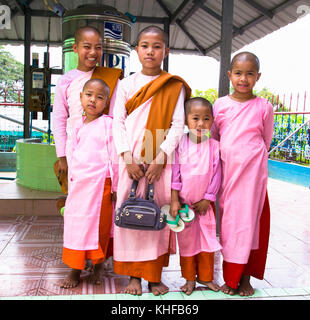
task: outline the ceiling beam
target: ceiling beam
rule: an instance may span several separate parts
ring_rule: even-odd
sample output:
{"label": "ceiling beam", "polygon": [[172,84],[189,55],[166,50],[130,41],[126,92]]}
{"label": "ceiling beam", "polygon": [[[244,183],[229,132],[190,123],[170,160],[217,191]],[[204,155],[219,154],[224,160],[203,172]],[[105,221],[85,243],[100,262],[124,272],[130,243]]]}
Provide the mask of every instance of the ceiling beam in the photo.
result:
{"label": "ceiling beam", "polygon": [[14,0],[14,2],[19,12],[23,14],[24,16],[25,14],[25,6],[22,4],[21,3],[19,0]]}
{"label": "ceiling beam", "polygon": [[[190,33],[184,25],[183,21],[182,21],[179,19],[178,18],[175,22],[175,23],[183,32],[201,54],[204,55],[204,49],[199,43]],[[160,6],[165,12],[169,18],[170,20],[172,15],[171,13],[164,3],[163,4],[162,0],[156,0],[157,2]]]}
{"label": "ceiling beam", "polygon": [[184,0],[179,6],[171,15],[170,24],[174,23],[182,11],[185,7],[191,0]]}
{"label": "ceiling beam", "polygon": [[199,43],[190,33],[181,21],[182,20],[178,19],[177,18],[176,23],[178,26],[189,39],[194,45],[196,48],[201,54],[201,55],[205,55],[205,50]]}
{"label": "ceiling beam", "polygon": [[[136,20],[136,22],[145,23],[164,24],[167,18],[161,17],[153,17],[139,16],[135,16]],[[57,18],[61,19],[62,17],[51,11],[47,10],[31,10],[31,16],[36,17],[50,17]]]}
{"label": "ceiling beam", "polygon": [[254,8],[265,16],[271,19],[273,18],[274,14],[269,10],[264,7],[260,4],[256,2],[253,0],[244,0],[247,4]]}
{"label": "ceiling beam", "polygon": [[[211,9],[207,6],[202,3],[200,4],[200,8],[210,15],[216,19],[221,22],[222,20],[222,16],[218,14],[218,13]],[[233,25],[233,31],[239,34],[242,34],[243,32],[240,28]],[[199,2],[203,2],[205,1],[201,1]]]}
{"label": "ceiling beam", "polygon": [[155,17],[139,16],[135,16],[136,20],[136,22],[145,23],[160,24],[164,24],[167,18],[161,17]]}
{"label": "ceiling beam", "polygon": [[182,19],[182,22],[185,23],[186,21],[187,20],[199,9],[200,5],[200,0],[194,0],[193,5],[190,9],[184,16]]}
{"label": "ceiling beam", "polygon": [[170,20],[171,16],[171,13],[169,9],[167,7],[163,2],[162,0],[156,0],[156,1],[159,5],[169,18]]}
{"label": "ceiling beam", "polygon": [[[262,15],[239,28],[244,32],[249,29],[253,27],[267,19],[268,18],[264,15]],[[273,14],[274,15],[280,12],[286,8],[287,7],[299,1],[300,0],[286,0],[277,6],[273,9],[271,11]],[[205,50],[205,54],[207,54],[221,45],[221,41],[218,41],[209,47]],[[233,32],[233,33],[233,38],[239,35],[237,34],[239,33]]]}
{"label": "ceiling beam", "polygon": [[32,9],[30,10],[31,16],[38,17],[46,17],[63,18],[59,16],[56,13],[49,10],[36,10]]}

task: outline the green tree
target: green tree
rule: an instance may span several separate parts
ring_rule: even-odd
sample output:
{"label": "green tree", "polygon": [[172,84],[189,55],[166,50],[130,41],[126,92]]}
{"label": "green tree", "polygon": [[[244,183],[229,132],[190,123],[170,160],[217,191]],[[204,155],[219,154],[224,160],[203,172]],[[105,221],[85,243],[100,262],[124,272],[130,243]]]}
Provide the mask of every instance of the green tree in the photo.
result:
{"label": "green tree", "polygon": [[7,92],[6,97],[7,102],[18,102],[18,89],[21,90],[21,103],[23,100],[23,88],[24,72],[24,68],[23,64],[16,60],[10,52],[5,51],[4,46],[0,46],[0,101],[3,102],[5,98],[5,91]]}
{"label": "green tree", "polygon": [[197,90],[196,88],[195,92],[194,97],[202,97],[208,100],[213,105],[215,101],[218,97],[218,93],[216,89],[212,88],[209,89],[205,91]]}
{"label": "green tree", "polygon": [[262,97],[268,100],[272,103],[273,103],[274,108],[275,108],[277,104],[277,110],[278,112],[283,111],[287,111],[290,109],[284,105],[280,99],[278,99],[277,95],[268,90],[265,86],[264,88],[259,91],[254,90],[254,94],[260,97]]}

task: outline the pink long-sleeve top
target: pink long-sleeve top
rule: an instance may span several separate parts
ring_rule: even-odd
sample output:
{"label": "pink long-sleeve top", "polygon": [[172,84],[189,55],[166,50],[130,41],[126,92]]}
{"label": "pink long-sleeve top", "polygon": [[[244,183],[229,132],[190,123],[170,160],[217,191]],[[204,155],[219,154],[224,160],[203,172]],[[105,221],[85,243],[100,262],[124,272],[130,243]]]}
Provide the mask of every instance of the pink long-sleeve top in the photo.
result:
{"label": "pink long-sleeve top", "polygon": [[[91,78],[93,70],[87,72],[74,69],[69,71],[59,78],[56,87],[53,105],[52,122],[52,129],[54,137],[57,157],[62,157],[66,156],[66,152],[68,124],[68,118],[73,115],[80,114],[82,117],[82,108],[80,102],[80,92],[85,82]],[[116,97],[118,81],[110,101],[109,115],[113,116],[113,109]],[[73,105],[69,105],[68,101],[69,101],[70,90],[73,91],[70,96],[74,95],[71,99]],[[68,90],[73,81],[78,82],[73,89]],[[80,88],[77,91],[76,88]],[[74,124],[72,128],[73,130]]]}
{"label": "pink long-sleeve top", "polygon": [[67,135],[66,131],[67,127],[67,120],[69,116],[69,108],[67,100],[68,98],[67,94],[67,90],[72,81],[76,78],[80,76],[86,72],[74,69],[67,72],[67,73],[60,77],[57,83],[55,91],[55,95],[53,104],[52,125],[52,129],[54,137],[57,157],[61,157],[66,156],[66,145]]}
{"label": "pink long-sleeve top", "polygon": [[[172,181],[171,188],[175,190],[179,190],[179,198],[181,203],[191,206],[196,203],[204,199],[215,201],[221,182],[221,167],[218,141],[211,139],[206,140],[198,144],[190,140],[186,133],[182,138],[175,152],[175,164],[172,165]],[[184,230],[177,234],[180,255],[186,257],[193,256],[201,252],[214,252],[222,248],[218,241],[216,235],[216,219],[211,205],[209,205],[204,215],[196,214],[195,219],[191,222],[186,224]]]}
{"label": "pink long-sleeve top", "polygon": [[[180,145],[175,151],[175,162],[172,166],[172,181],[171,188],[175,190],[181,191],[184,184],[187,179],[188,178],[183,176],[187,176],[191,175],[198,176],[194,171],[196,167],[199,173],[199,167],[203,168],[205,164],[202,162],[206,161],[205,157],[201,157],[203,150],[207,147],[212,148],[212,154],[214,153],[213,149],[216,144],[214,140],[204,142],[201,144],[195,144],[189,139],[188,135],[184,135],[180,143]],[[200,195],[204,197],[199,200],[204,199],[209,200],[214,202],[216,199],[216,195],[219,190],[221,182],[221,166],[219,154],[220,153],[216,152],[213,159],[209,159],[212,161],[212,176],[210,184],[205,184],[204,190],[206,190]],[[189,148],[195,148],[197,151],[197,159],[188,159],[187,163],[181,163],[185,161],[180,160],[180,152],[186,156],[190,154]],[[208,172],[202,172],[205,170],[201,170],[201,175],[204,175]],[[197,192],[197,188],[192,187],[193,192]],[[181,173],[181,165],[182,169],[183,179]],[[184,159],[184,155],[181,155],[182,159]],[[207,146],[206,143],[210,144]]]}

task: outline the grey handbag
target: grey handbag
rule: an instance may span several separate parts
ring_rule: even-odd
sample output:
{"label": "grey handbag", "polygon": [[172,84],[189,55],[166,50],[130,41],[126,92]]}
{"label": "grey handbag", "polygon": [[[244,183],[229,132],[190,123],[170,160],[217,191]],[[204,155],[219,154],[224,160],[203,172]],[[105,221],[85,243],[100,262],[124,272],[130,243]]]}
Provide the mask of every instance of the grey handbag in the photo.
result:
{"label": "grey handbag", "polygon": [[160,230],[164,228],[166,224],[165,216],[154,202],[154,188],[153,184],[149,184],[147,190],[146,199],[136,197],[136,191],[138,184],[138,180],[133,180],[132,186],[130,192],[128,199],[124,201],[120,208],[115,211],[115,225],[119,227],[140,230],[146,230],[153,231]]}

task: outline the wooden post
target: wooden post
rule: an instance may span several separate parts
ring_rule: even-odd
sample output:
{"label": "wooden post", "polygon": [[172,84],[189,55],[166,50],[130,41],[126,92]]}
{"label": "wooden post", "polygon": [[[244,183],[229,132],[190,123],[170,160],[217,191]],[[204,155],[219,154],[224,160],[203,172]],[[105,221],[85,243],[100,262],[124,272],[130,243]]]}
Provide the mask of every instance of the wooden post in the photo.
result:
{"label": "wooden post", "polygon": [[222,0],[222,13],[221,34],[221,38],[220,55],[221,53],[220,62],[220,70],[219,87],[219,91],[218,96],[220,97],[229,94],[229,88],[230,82],[226,72],[230,69],[231,54],[233,26],[233,14],[234,0]]}

